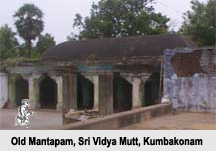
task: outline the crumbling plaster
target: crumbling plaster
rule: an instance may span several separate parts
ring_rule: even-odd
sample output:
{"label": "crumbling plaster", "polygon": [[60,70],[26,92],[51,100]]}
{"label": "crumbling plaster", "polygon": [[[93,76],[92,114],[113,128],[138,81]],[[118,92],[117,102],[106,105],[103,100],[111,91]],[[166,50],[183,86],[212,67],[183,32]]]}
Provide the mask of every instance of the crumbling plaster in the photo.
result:
{"label": "crumbling plaster", "polygon": [[[215,56],[210,56],[216,52],[215,48],[197,48],[195,49],[183,49],[165,50],[164,55],[164,95],[167,95],[171,101],[175,110],[192,111],[216,111],[216,73],[216,67],[213,72],[212,68],[209,62],[214,63],[211,58],[215,59]],[[171,59],[177,54],[182,54],[186,55],[190,53],[197,53],[197,51],[201,52],[201,55],[198,61],[200,63],[196,66],[200,66],[204,72],[196,72],[191,76],[184,73],[186,76],[178,75],[175,71],[173,64],[172,66]],[[190,70],[196,71],[188,66],[184,63],[185,69]],[[183,62],[176,62],[181,66]],[[207,52],[210,55],[206,55]],[[210,71],[207,69],[210,67]],[[185,72],[188,73],[190,72]]]}

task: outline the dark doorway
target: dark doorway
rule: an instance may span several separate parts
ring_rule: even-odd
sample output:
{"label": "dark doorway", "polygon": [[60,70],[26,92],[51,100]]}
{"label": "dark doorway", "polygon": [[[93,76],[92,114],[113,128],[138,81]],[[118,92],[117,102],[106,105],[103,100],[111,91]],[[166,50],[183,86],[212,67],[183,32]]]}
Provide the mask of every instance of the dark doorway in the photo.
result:
{"label": "dark doorway", "polygon": [[126,80],[118,75],[115,75],[114,78],[114,112],[120,112],[130,110],[132,109],[132,85]]}
{"label": "dark doorway", "polygon": [[24,99],[28,99],[29,97],[29,88],[28,81],[24,79],[21,77],[20,78],[16,80],[15,86],[16,90],[16,95],[15,93],[16,99],[15,97],[16,101],[16,106],[20,106],[21,105],[21,101]]}
{"label": "dark doorway", "polygon": [[77,84],[77,90],[78,96],[77,94],[78,105],[77,103],[78,107],[78,110],[93,109],[94,101],[94,84],[88,79],[81,75],[78,75]]}
{"label": "dark doorway", "polygon": [[52,109],[56,109],[57,101],[57,86],[56,82],[52,79],[50,77],[46,76],[40,83],[40,102],[41,108]]}
{"label": "dark doorway", "polygon": [[152,74],[149,79],[145,82],[144,87],[144,106],[148,106],[152,105],[160,103],[159,102],[159,95],[160,79],[160,75],[158,74]]}

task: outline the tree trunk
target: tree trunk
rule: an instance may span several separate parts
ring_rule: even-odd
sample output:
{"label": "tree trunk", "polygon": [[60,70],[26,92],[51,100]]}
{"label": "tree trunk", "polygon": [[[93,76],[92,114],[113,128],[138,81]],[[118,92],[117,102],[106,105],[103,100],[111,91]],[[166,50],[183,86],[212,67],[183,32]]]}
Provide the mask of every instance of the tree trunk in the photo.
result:
{"label": "tree trunk", "polygon": [[30,39],[26,42],[28,42],[28,57],[31,58],[31,50],[32,46],[31,39]]}

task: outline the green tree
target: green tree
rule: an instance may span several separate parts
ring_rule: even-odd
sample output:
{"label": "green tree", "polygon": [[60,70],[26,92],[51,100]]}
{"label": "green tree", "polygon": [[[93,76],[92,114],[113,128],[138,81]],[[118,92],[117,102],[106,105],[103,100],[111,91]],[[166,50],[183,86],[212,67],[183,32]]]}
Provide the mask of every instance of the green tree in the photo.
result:
{"label": "green tree", "polygon": [[200,46],[207,46],[215,45],[216,43],[216,0],[207,0],[209,1],[205,4],[200,2],[196,0],[192,0],[194,1],[191,1],[192,6],[191,8],[192,10],[186,12],[184,18],[184,22],[180,30],[180,33],[186,35],[190,37]]}
{"label": "green tree", "polygon": [[79,39],[91,38],[118,37],[129,36],[142,35],[161,34],[166,33],[168,28],[167,23],[170,19],[160,13],[155,13],[154,8],[150,5],[154,0],[102,0],[97,4],[92,4],[90,17],[83,18],[80,14],[76,14],[74,21],[73,27],[77,27],[80,31],[79,35]]}
{"label": "green tree", "polygon": [[42,19],[43,15],[42,11],[36,6],[32,4],[25,4],[14,14],[15,22],[16,27],[19,34],[25,41],[28,48],[28,53],[29,57],[31,57],[32,41],[33,40],[35,40],[40,34],[43,30],[43,26],[44,27]]}
{"label": "green tree", "polygon": [[79,36],[75,34],[72,32],[68,37],[67,35],[67,40],[70,41],[78,41],[79,40]]}
{"label": "green tree", "polygon": [[17,57],[26,58],[28,58],[28,50],[25,48],[27,48],[26,43],[22,43],[18,46],[18,50]]}
{"label": "green tree", "polygon": [[40,34],[39,39],[37,43],[35,48],[36,48],[37,53],[39,53],[41,55],[47,50],[51,47],[55,46],[56,42],[55,43],[54,37],[47,33],[45,35],[41,35]]}
{"label": "green tree", "polygon": [[0,28],[0,58],[6,58],[15,56],[17,52],[16,53],[17,49],[18,44],[19,45],[17,40],[15,36],[16,34],[16,33],[12,31],[12,29],[7,26],[9,25],[5,25]]}

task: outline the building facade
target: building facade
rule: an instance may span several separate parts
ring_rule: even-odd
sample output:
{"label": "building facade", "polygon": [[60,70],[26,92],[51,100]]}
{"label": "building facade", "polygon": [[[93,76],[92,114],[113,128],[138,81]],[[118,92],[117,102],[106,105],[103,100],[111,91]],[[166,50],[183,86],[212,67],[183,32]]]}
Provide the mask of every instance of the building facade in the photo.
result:
{"label": "building facade", "polygon": [[71,110],[97,110],[100,114],[105,115],[123,111],[131,110],[131,109],[160,103],[160,97],[163,91],[162,65],[163,63],[163,50],[168,49],[173,49],[179,47],[191,47],[193,45],[183,38],[176,35],[161,35],[159,36],[146,36],[134,37],[101,39],[97,40],[86,40],[74,42],[66,42],[50,48],[43,56],[41,62],[35,63],[21,63],[15,66],[11,66],[7,65],[1,68],[0,75],[0,100],[1,108],[5,107],[12,108],[20,105],[20,101],[25,98],[29,98],[31,107],[35,109],[44,108],[60,110],[65,113]]}

